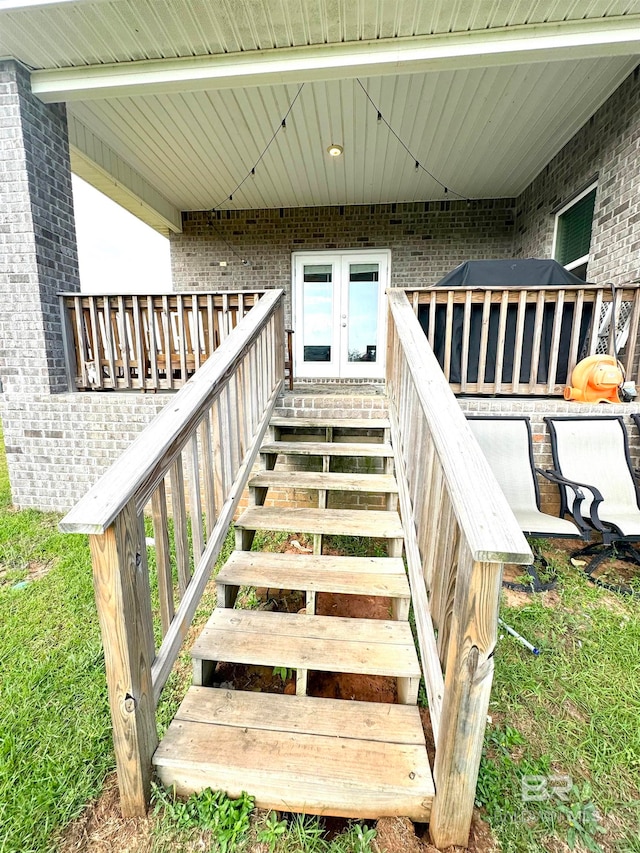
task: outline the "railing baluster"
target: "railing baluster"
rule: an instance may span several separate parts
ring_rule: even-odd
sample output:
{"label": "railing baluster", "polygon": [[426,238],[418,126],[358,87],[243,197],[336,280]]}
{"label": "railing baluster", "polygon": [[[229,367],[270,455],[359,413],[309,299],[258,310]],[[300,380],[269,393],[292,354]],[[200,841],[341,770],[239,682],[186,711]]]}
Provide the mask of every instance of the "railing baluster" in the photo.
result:
{"label": "railing baluster", "polygon": [[595,355],[598,342],[598,333],[600,325],[600,320],[602,311],[603,293],[601,289],[597,291],[593,306],[593,311],[590,336],[589,348],[588,355]]}
{"label": "railing baluster", "polygon": [[452,341],[453,319],[453,291],[448,291],[447,297],[446,310],[445,346],[444,349],[444,371],[445,377],[449,382],[451,373],[451,357]]}
{"label": "railing baluster", "polygon": [[164,356],[165,360],[167,386],[170,390],[174,388],[172,363],[173,349],[171,336],[169,304],[167,295],[162,295],[162,310],[158,329],[162,331]]}
{"label": "railing baluster", "polygon": [[214,483],[214,456],[212,446],[212,442],[210,418],[210,414],[207,412],[200,425],[200,442],[202,450],[202,465],[204,484],[204,490],[205,528],[208,541],[215,524],[216,516],[215,486]]}
{"label": "railing baluster", "polygon": [[526,393],[536,393],[536,389],[538,384],[538,372],[541,350],[542,335],[544,318],[545,296],[545,289],[538,292],[536,305],[533,335],[531,365],[529,381],[529,386]]}
{"label": "railing baluster", "polygon": [[88,339],[83,306],[83,298],[79,296],[74,296],[75,323],[77,347],[77,364],[80,370],[80,376],[82,387],[88,388],[90,385],[87,372],[88,352]]}
{"label": "railing baluster", "polygon": [[524,342],[524,334],[526,315],[528,290],[520,290],[518,297],[515,338],[514,345],[514,354],[512,378],[512,393],[518,393],[520,386],[520,377],[522,361],[522,353]]}
{"label": "railing baluster", "polygon": [[158,588],[162,629],[162,635],[165,636],[175,613],[174,604],[168,523],[165,483],[162,479],[152,497],[152,514],[154,534]]}
{"label": "railing baluster", "polygon": [[109,387],[117,388],[116,363],[116,355],[117,339],[114,335],[114,328],[111,304],[111,300],[109,296],[105,296],[103,303],[104,329],[105,335],[105,353],[108,364],[110,383]]}
{"label": "railing baluster", "polygon": [[79,346],[72,345],[74,338],[74,332],[71,321],[70,312],[67,307],[65,296],[59,295],[58,299],[60,315],[63,346],[65,357],[65,369],[68,391],[73,391],[78,389],[77,383],[78,367],[77,359],[79,351]]}
{"label": "railing baluster", "polygon": [[127,315],[124,296],[118,296],[118,315],[117,317],[122,364],[124,387],[128,389],[132,387],[131,377],[130,356],[130,348],[129,331],[127,321]]}
{"label": "railing baluster", "polygon": [[[176,302],[177,316],[179,356],[181,381],[182,385],[188,380],[187,357],[188,348],[187,339],[188,322],[185,324],[185,312],[184,299],[181,294],[177,294]],[[188,340],[191,341],[191,335]]]}
{"label": "railing baluster", "polygon": [[547,393],[551,394],[555,389],[556,379],[558,364],[558,355],[564,308],[565,290],[559,290],[556,294],[556,298],[552,334],[552,338],[549,363],[547,375],[548,382],[547,387]]}
{"label": "railing baluster", "polygon": [[430,294],[429,312],[428,335],[428,339],[431,346],[434,347],[435,338],[435,334],[437,295],[435,291]]}
{"label": "railing baluster", "polygon": [[213,403],[211,410],[212,445],[215,458],[215,463],[213,468],[214,488],[214,499],[217,507],[221,507],[224,501],[226,493],[223,466],[223,455],[221,429],[220,396]]}
{"label": "railing baluster", "polygon": [[482,312],[480,345],[478,370],[477,387],[479,391],[483,390],[483,386],[485,382],[487,353],[491,304],[491,291],[485,291]]}
{"label": "railing baluster", "polygon": [[143,338],[143,322],[139,297],[135,294],[132,298],[132,307],[134,327],[134,334],[136,353],[138,386],[143,390],[146,386],[146,369],[147,361]]}
{"label": "railing baluster", "polygon": [[200,470],[198,444],[197,434],[193,433],[190,441],[189,498],[194,566],[198,564],[204,549],[201,490],[200,489]]}
{"label": "railing baluster", "polygon": [[102,366],[102,354],[99,335],[99,328],[96,303],[97,297],[88,296],[89,308],[89,313],[91,324],[91,330],[93,354],[94,374],[92,385],[100,389],[103,387]]}
{"label": "railing baluster", "polygon": [[461,378],[460,389],[461,393],[466,393],[468,386],[469,351],[470,329],[472,306],[472,292],[468,289],[465,294],[463,320],[462,344],[461,361]]}
{"label": "railing baluster", "polygon": [[637,288],[633,293],[633,306],[630,320],[629,333],[626,346],[626,352],[624,362],[625,370],[627,379],[638,382],[637,357],[638,344],[637,343],[637,338],[640,319],[640,292]]}
{"label": "railing baluster", "polygon": [[573,309],[573,316],[567,368],[566,382],[570,384],[572,371],[578,361],[580,341],[580,333],[583,316],[584,298],[585,292],[581,288],[575,295],[575,299]]}
{"label": "railing baluster", "polygon": [[174,524],[174,537],[178,578],[178,586],[181,598],[183,596],[191,578],[187,520],[185,496],[185,487],[182,456],[178,455],[170,473],[172,513]]}
{"label": "railing baluster", "polygon": [[501,388],[506,339],[506,330],[509,290],[504,290],[502,294],[500,304],[497,345],[493,393],[498,394]]}

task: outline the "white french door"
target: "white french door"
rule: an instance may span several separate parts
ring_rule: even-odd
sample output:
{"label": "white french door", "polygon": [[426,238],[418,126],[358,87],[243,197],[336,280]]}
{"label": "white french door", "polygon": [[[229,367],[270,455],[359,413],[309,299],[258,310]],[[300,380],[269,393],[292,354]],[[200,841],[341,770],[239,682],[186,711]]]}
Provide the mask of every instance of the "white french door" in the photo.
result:
{"label": "white french door", "polygon": [[304,378],[384,378],[386,343],[386,309],[385,290],[389,281],[390,251],[378,251],[373,252],[347,251],[339,253],[320,252],[310,253],[293,253],[293,292],[295,375]]}

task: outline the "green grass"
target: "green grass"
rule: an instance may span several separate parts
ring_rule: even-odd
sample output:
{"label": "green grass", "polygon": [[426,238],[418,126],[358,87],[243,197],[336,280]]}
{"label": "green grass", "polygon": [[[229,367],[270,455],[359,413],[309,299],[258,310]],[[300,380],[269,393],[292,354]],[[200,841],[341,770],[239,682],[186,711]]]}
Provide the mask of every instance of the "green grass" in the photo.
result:
{"label": "green grass", "polygon": [[[12,511],[3,444],[0,445],[0,853],[45,851],[53,848],[52,833],[82,811],[83,805],[100,790],[105,775],[113,764],[101,642],[94,605],[89,552],[84,538],[64,536],[56,532],[57,515],[29,511]],[[21,586],[35,566],[47,572],[40,578]]]}
{"label": "green grass", "polygon": [[[574,831],[586,850],[639,851],[636,828],[640,825],[640,715],[640,602],[605,593],[589,584],[559,550],[552,556],[559,575],[558,596],[533,595],[523,607],[502,607],[501,618],[543,651],[537,658],[507,635],[499,640],[490,710],[494,722],[487,731],[478,795],[505,853],[556,849],[554,839],[572,842]],[[549,797],[540,802],[522,801],[522,776],[568,775],[572,784],[564,801],[554,791],[554,782],[546,783]],[[576,815],[588,824],[584,834],[575,829]]]}
{"label": "green grass", "polygon": [[200,793],[191,795],[187,801],[177,800],[170,791],[154,785],[153,794],[153,812],[155,821],[153,835],[153,853],[192,853],[196,850],[207,850],[216,853],[230,853],[234,850],[245,850],[249,853],[302,853],[371,853],[376,830],[361,822],[349,822],[344,830],[329,840],[321,818],[295,814],[284,816],[278,813],[254,810],[253,798],[245,793],[235,800],[222,793],[206,789]]}

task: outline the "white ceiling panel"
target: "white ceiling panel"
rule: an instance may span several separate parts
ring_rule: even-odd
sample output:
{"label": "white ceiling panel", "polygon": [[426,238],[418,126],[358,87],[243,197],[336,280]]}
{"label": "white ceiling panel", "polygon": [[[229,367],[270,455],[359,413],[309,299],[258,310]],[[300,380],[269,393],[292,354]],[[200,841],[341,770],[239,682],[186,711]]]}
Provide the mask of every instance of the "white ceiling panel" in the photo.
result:
{"label": "white ceiling panel", "polygon": [[140,60],[210,55],[274,48],[482,30],[527,24],[580,20],[640,14],[640,0],[214,0],[103,0],[57,3],[44,1],[41,7],[16,8],[20,0],[0,1],[0,56],[14,56],[32,68],[54,68]]}
{"label": "white ceiling panel", "polygon": [[[395,202],[444,198],[442,188],[424,172],[416,172],[414,161],[381,121],[355,80],[306,83],[282,130],[255,171],[229,201],[229,195],[258,159],[299,89],[292,85],[77,102],[69,106],[72,113],[179,209],[254,208]],[[390,124],[420,162],[454,193],[470,198],[517,196],[630,72],[636,62],[625,57],[370,78],[362,82]],[[325,151],[330,142],[344,145],[344,156],[332,159]]]}

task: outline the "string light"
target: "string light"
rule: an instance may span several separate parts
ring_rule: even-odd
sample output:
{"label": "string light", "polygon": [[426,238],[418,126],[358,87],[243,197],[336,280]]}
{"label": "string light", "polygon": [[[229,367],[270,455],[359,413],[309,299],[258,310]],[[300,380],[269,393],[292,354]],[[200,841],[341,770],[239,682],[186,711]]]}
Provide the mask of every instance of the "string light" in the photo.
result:
{"label": "string light", "polygon": [[220,209],[222,205],[228,201],[232,201],[233,197],[250,177],[255,177],[256,169],[263,159],[281,130],[286,130],[286,120],[300,95],[305,85],[306,84],[302,83],[283,117],[273,133],[267,144],[251,168],[244,177],[229,194],[225,199],[211,208],[211,213]]}
{"label": "string light", "polygon": [[223,233],[215,224],[213,220],[213,211],[209,211],[208,214],[209,220],[209,224],[214,231],[216,232],[220,239],[226,246],[229,251],[245,266],[249,266],[250,262],[236,251],[232,244],[226,239]]}
{"label": "string light", "polygon": [[421,170],[427,174],[443,189],[445,194],[451,193],[465,200],[470,201],[467,196],[463,195],[448,187],[423,165],[415,156],[384,116],[369,94],[367,90],[360,79],[356,78],[359,85],[370,103],[377,113],[377,118],[378,122],[383,122],[391,133],[414,161],[416,172]]}

